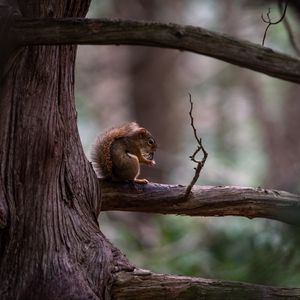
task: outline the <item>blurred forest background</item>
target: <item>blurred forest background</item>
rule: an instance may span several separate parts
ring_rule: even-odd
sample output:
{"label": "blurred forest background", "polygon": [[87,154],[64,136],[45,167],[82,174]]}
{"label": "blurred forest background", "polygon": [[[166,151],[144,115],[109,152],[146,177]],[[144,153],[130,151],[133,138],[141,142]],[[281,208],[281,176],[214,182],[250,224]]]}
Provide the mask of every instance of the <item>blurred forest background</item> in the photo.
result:
{"label": "blurred forest background", "polygon": [[[189,106],[188,93],[193,94],[195,123],[209,156],[197,184],[204,185],[234,185],[271,188],[285,190],[296,193],[300,193],[300,140],[299,136],[300,120],[300,86],[272,78],[213,59],[190,53],[164,49],[129,46],[80,46],[78,50],[76,77],[76,96],[80,134],[87,154],[97,134],[111,127],[135,120],[152,132],[160,145],[156,155],[157,167],[142,169],[142,175],[154,182],[188,184],[194,173],[189,157],[196,147],[188,115]],[[300,286],[300,229],[274,221],[233,217],[212,218],[165,216],[115,212],[100,214],[101,229],[111,241],[126,253],[130,260],[139,266],[158,272],[171,273],[285,286]],[[137,19],[195,25],[256,43],[261,44],[266,24],[262,22],[261,15],[271,9],[271,19],[277,21],[280,17],[276,1],[226,0],[222,1],[188,0],[126,0],[95,0],[92,4],[88,17],[104,17]],[[281,23],[268,30],[265,46],[296,56],[291,46],[285,26]],[[291,26],[295,40],[300,42],[300,3],[290,1],[286,16]]]}

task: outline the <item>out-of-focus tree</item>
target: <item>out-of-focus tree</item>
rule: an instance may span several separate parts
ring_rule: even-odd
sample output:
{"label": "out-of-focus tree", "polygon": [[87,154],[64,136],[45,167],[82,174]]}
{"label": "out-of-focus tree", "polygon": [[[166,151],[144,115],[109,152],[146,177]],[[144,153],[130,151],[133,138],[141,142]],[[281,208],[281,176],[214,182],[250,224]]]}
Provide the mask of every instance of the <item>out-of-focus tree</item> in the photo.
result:
{"label": "out-of-focus tree", "polygon": [[[150,130],[159,142],[159,150],[157,156],[157,161],[159,162],[155,168],[144,168],[143,173],[152,180],[160,182],[166,182],[169,178],[169,174],[172,170],[173,162],[171,158],[178,150],[178,143],[182,134],[181,128],[182,116],[179,103],[176,99],[176,94],[182,87],[176,72],[176,58],[179,56],[177,51],[145,47],[131,47],[129,51],[128,63],[129,71],[127,75],[130,82],[130,86],[128,95],[131,105],[132,115],[137,121]],[[137,19],[168,22],[176,17],[177,22],[182,22],[181,12],[185,9],[183,1],[173,0],[162,1],[132,0],[128,1],[114,0],[114,13],[116,16],[128,19]]]}

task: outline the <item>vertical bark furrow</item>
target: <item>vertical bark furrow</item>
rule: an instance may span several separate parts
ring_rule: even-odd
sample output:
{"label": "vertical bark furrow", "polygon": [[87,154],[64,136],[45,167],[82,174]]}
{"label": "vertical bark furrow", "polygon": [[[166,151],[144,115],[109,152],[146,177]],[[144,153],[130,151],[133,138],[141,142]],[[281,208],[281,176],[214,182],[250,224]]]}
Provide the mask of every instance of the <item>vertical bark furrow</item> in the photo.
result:
{"label": "vertical bark furrow", "polygon": [[[3,186],[3,183],[1,179],[0,180],[0,231],[6,227],[7,226],[8,218],[8,210],[6,201],[5,190]],[[0,245],[0,254],[1,252],[1,243]]]}
{"label": "vertical bark furrow", "polygon": [[[84,154],[77,129],[74,95],[74,70],[76,46],[31,46],[23,49],[14,61],[5,79],[1,81],[0,110],[0,136],[4,137],[0,154],[1,167],[0,180],[1,184],[0,197],[0,228],[5,224],[5,213],[9,213],[8,228],[0,232],[0,299],[108,299],[112,282],[113,254],[113,247],[100,232],[96,217],[99,212],[99,188],[97,179]],[[85,16],[90,0],[72,1],[43,1],[19,1],[21,11],[24,16],[41,17],[45,16],[80,17]],[[124,257],[124,263],[128,263]]]}

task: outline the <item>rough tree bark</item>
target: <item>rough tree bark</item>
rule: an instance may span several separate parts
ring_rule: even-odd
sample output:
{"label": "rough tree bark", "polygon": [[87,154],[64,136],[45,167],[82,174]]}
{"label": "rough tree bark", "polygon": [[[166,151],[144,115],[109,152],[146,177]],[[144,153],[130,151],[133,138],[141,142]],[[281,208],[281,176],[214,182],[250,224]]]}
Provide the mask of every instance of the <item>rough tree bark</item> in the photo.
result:
{"label": "rough tree bark", "polygon": [[[113,294],[116,299],[173,299],[195,299],[208,296],[214,299],[225,294],[233,298],[256,299],[261,296],[271,299],[293,298],[300,299],[299,289],[268,288],[251,285],[154,274],[133,269],[124,256],[105,239],[98,227],[97,218],[101,208],[99,183],[83,152],[77,129],[74,101],[74,76],[75,46],[25,46],[16,52],[0,82],[0,133],[1,139],[0,162],[0,299],[110,299]],[[250,54],[255,64],[248,67],[261,71],[289,80],[300,81],[299,70],[299,61],[249,44],[236,44],[233,40],[191,27],[166,26],[157,24],[150,24],[154,32],[144,44],[197,51],[189,46],[193,36],[226,41],[234,47],[224,57],[215,52],[215,57],[234,63],[242,63]],[[28,18],[47,17],[56,18],[83,17],[89,5],[89,0],[73,1],[27,0],[18,1],[21,15]],[[41,44],[36,35],[32,39],[33,25],[41,25],[40,36],[46,41],[54,33],[54,39],[48,43],[65,43],[52,19],[50,28],[42,28],[43,21],[29,21],[30,28],[25,37],[25,43]],[[94,28],[82,19],[78,21],[68,20],[65,35],[78,36],[73,41],[80,42],[80,35],[86,32],[101,33],[101,28],[107,24],[114,27],[114,22],[98,22]],[[141,25],[140,40],[149,24],[127,22],[128,31]],[[174,209],[172,189],[167,188],[170,197],[167,205]],[[161,44],[165,37],[170,37],[173,44]],[[116,43],[115,39],[109,40],[103,33],[104,43]],[[17,3],[13,0],[1,1],[0,10],[4,3]],[[124,23],[115,23],[118,32]],[[124,200],[128,195],[123,190],[121,195]],[[291,196],[286,197],[291,201],[299,201]],[[233,54],[240,54],[237,61]],[[213,48],[201,48],[205,52]],[[255,199],[249,201],[250,208]],[[130,43],[140,43],[134,39]],[[21,27],[26,24],[20,20]],[[17,29],[23,34],[22,28]]]}
{"label": "rough tree bark", "polygon": [[[5,227],[0,233],[0,299],[109,299],[114,264],[119,262],[126,267],[130,266],[100,232],[97,221],[99,210],[100,189],[93,171],[83,152],[76,124],[77,120],[74,102],[74,69],[76,46],[28,46],[19,50],[1,83],[0,114],[0,125],[1,147],[0,156],[1,166],[0,189],[0,226]],[[90,0],[74,1],[37,1],[19,1],[22,15],[28,17],[83,17],[88,9]]]}

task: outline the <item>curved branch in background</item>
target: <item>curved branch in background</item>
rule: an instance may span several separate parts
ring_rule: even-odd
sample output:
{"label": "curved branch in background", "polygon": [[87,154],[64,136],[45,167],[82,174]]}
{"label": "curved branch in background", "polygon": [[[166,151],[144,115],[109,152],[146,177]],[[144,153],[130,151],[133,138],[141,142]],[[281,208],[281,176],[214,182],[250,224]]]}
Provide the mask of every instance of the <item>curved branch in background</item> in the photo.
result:
{"label": "curved branch in background", "polygon": [[[294,37],[294,35],[292,31],[292,29],[289,22],[287,17],[285,17],[283,21],[285,27],[288,35],[288,37],[293,48],[297,55],[300,56],[300,50]],[[278,6],[279,10],[283,13],[284,11],[284,7],[282,6],[282,2],[279,0],[278,2]]]}
{"label": "curved branch in background", "polygon": [[16,19],[11,29],[11,35],[15,37],[20,45],[55,44],[82,44],[105,45],[138,45],[177,49],[196,53],[216,58],[232,64],[266,74],[270,76],[293,82],[300,83],[300,60],[247,41],[242,41],[198,27],[152,22],[121,20],[99,19],[65,19],[61,18],[49,19],[26,19],[21,18]]}
{"label": "curved branch in background", "polygon": [[186,186],[151,183],[144,185],[133,185],[100,181],[102,189],[102,206],[101,211],[126,211],[169,214],[196,216],[243,216],[251,219],[257,217],[278,220],[290,224],[300,225],[300,196],[282,191],[270,190],[259,188],[242,187],[232,186],[194,186],[188,199],[185,199]]}
{"label": "curved branch in background", "polygon": [[[271,11],[271,10],[269,7],[267,14],[266,13],[267,18],[266,20],[263,14],[261,16],[261,20],[262,18],[263,22],[268,24],[264,32],[264,34],[262,42],[262,46],[264,46],[264,44],[266,36],[268,30],[271,25],[275,25],[278,24],[283,21],[286,15],[286,13],[287,9],[289,0],[286,0],[286,2],[282,12],[282,15],[279,20],[275,21],[271,21],[270,15]],[[279,0],[280,1],[279,5],[281,11],[281,1]]]}
{"label": "curved branch in background", "polygon": [[272,287],[246,283],[208,279],[193,277],[156,274],[146,270],[135,269],[135,272],[122,272],[116,273],[112,289],[113,299],[120,300],[130,299],[131,300],[148,300],[152,299],[161,300],[173,300],[178,299],[182,300],[199,299],[242,299],[246,300],[269,299],[279,300],[284,299],[300,299],[300,288],[292,288]]}

